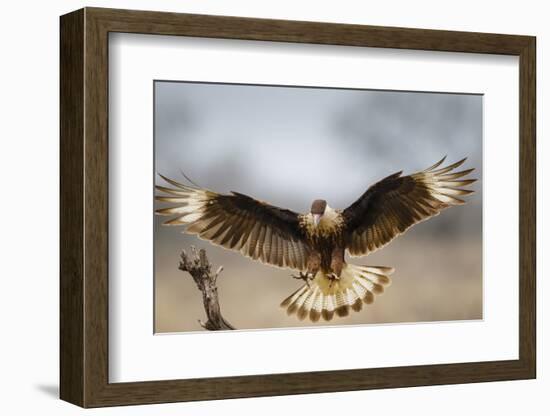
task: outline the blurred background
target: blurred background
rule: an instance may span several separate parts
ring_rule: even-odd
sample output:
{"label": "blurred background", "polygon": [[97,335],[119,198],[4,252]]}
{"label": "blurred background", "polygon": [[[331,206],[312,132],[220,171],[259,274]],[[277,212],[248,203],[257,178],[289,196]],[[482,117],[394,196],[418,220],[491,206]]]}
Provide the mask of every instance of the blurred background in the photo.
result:
{"label": "blurred background", "polygon": [[[351,263],[396,267],[392,285],[359,313],[313,324],[288,315],[278,304],[303,283],[291,278],[291,271],[267,266],[181,232],[183,228],[161,226],[164,217],[155,216],[155,332],[203,331],[197,320],[206,320],[201,295],[189,274],[177,270],[180,252],[193,246],[205,249],[214,267],[224,266],[218,285],[222,313],[237,329],[250,329],[332,325],[419,322],[482,319],[482,95],[197,83],[157,81],[155,87],[155,171],[184,183],[180,169],[201,186],[222,193],[237,191],[298,212],[308,212],[312,199],[325,198],[333,208],[343,209],[352,203],[373,183],[401,169],[406,174],[427,168],[446,154],[448,163],[468,156],[463,168],[477,168],[471,176],[480,179],[472,188],[477,192],[469,197],[466,205],[448,209],[438,216],[415,226],[384,248],[366,257],[348,259]],[[158,176],[155,183],[165,185]],[[157,208],[167,205],[156,202]]]}

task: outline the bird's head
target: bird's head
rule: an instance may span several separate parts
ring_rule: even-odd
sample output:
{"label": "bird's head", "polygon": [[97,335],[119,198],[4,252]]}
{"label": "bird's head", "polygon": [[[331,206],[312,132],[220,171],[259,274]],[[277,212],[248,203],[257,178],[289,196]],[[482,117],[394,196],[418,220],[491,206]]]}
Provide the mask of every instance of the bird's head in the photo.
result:
{"label": "bird's head", "polygon": [[325,212],[327,206],[327,202],[325,200],[317,199],[318,200],[314,200],[311,206],[311,210],[310,211],[313,217],[313,221],[315,226],[317,226],[321,220],[321,219]]}

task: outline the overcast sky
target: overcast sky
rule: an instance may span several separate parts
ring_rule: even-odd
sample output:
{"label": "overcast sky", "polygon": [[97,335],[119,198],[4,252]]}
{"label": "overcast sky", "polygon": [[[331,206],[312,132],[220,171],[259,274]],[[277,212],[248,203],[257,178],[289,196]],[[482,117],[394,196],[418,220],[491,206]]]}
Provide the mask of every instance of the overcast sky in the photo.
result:
{"label": "overcast sky", "polygon": [[372,182],[398,170],[409,172],[425,168],[447,154],[450,162],[468,156],[468,167],[477,167],[480,175],[482,132],[482,97],[477,95],[438,94],[357,90],[254,86],[168,82],[156,82],[155,119],[156,171],[178,178],[180,168],[197,183],[221,192],[238,191],[302,211],[316,198],[326,198],[331,206],[343,208],[361,194]]}

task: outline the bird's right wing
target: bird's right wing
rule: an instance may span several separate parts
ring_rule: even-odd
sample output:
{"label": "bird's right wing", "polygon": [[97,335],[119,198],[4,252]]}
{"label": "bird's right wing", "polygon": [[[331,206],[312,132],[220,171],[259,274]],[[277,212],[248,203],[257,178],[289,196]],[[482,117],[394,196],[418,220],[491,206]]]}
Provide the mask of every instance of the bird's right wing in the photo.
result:
{"label": "bird's right wing", "polygon": [[202,188],[182,184],[161,175],[164,180],[173,186],[172,188],[157,185],[156,189],[164,194],[154,197],[157,201],[175,204],[170,207],[157,209],[156,214],[172,216],[164,225],[186,225],[184,232],[197,235],[201,238],[228,249],[240,251],[243,255],[271,265],[299,270],[306,270],[308,250],[300,225],[300,215],[292,211],[279,208],[240,193],[220,194]]}

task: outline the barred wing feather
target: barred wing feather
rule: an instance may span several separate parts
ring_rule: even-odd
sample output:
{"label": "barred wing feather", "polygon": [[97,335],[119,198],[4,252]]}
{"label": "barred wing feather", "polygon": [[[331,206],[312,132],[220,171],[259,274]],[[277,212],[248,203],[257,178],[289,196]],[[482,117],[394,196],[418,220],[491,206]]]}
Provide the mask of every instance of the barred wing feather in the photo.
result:
{"label": "barred wing feather", "polygon": [[474,183],[477,179],[462,179],[475,169],[469,169],[457,172],[453,171],[463,164],[466,158],[445,167],[439,168],[446,158],[444,158],[432,166],[422,171],[406,176],[401,176],[402,172],[395,173],[383,179],[372,186],[356,201],[343,211],[346,225],[346,243],[349,253],[353,256],[361,256],[371,253],[384,246],[414,225],[435,216],[448,207],[466,203],[461,197],[475,192],[464,188]]}
{"label": "barred wing feather", "polygon": [[156,201],[173,204],[172,206],[155,210],[158,215],[171,216],[172,218],[164,222],[165,225],[185,226],[184,232],[197,235],[201,238],[228,249],[239,251],[245,256],[271,265],[305,271],[308,251],[300,226],[300,216],[295,212],[277,207],[236,192],[221,194],[195,186],[186,185],[160,175],[171,187],[155,186],[162,195],[155,196]]}

